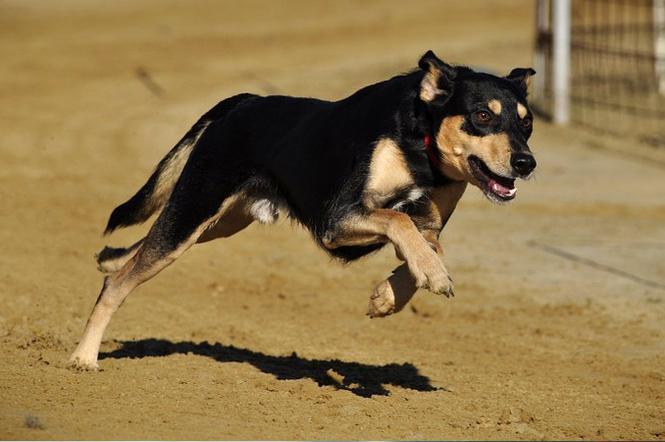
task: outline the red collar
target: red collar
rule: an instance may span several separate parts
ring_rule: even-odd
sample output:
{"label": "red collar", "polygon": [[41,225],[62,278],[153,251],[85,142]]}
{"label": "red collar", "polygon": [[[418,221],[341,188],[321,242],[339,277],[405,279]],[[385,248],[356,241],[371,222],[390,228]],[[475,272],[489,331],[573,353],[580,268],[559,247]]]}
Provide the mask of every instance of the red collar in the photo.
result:
{"label": "red collar", "polygon": [[431,166],[437,171],[438,171],[440,165],[440,161],[438,155],[434,150],[432,146],[432,140],[430,135],[426,134],[423,139],[425,147]]}

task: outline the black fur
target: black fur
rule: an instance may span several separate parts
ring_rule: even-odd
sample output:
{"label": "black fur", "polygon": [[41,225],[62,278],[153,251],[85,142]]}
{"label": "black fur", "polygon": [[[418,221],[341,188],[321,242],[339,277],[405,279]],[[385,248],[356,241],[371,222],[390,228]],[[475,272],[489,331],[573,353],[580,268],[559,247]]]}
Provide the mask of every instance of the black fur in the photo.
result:
{"label": "black fur", "polygon": [[[340,101],[327,101],[311,98],[242,94],[223,101],[203,116],[161,162],[146,184],[128,201],[114,209],[105,232],[143,221],[159,208],[148,203],[161,172],[179,148],[189,142],[207,125],[195,146],[163,211],[153,228],[157,234],[148,237],[152,247],[174,248],[205,220],[213,216],[227,197],[242,189],[250,195],[262,195],[286,205],[291,216],[311,231],[316,241],[321,245],[326,236],[335,235],[343,219],[354,213],[361,214],[369,210],[362,202],[370,164],[377,139],[390,138],[402,149],[417,187],[427,191],[451,181],[429,159],[424,141],[426,136],[434,138],[444,117],[454,115],[466,115],[465,131],[478,136],[508,129],[516,140],[516,149],[523,148],[530,133],[514,133],[515,122],[507,119],[494,126],[481,127],[473,122],[474,107],[491,95],[513,103],[517,100],[526,104],[526,88],[522,86],[524,75],[531,75],[530,71],[513,72],[513,78],[503,78],[477,73],[465,67],[451,67],[429,52],[421,60],[419,69],[366,87]],[[431,102],[424,102],[419,95],[423,78],[431,67],[442,72],[437,85],[443,94]],[[362,247],[341,247],[327,251],[339,259],[352,260],[378,249],[382,244]],[[407,201],[399,210],[416,215],[423,205],[421,201]],[[398,192],[384,205],[390,208],[406,198]]]}

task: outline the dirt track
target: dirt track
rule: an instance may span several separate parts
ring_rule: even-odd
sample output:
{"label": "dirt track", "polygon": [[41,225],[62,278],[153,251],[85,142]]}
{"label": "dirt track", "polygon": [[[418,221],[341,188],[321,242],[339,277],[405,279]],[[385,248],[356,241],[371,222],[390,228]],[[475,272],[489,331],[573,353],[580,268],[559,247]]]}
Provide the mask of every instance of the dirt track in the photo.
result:
{"label": "dirt track", "polygon": [[[430,47],[450,61],[501,70],[530,64],[531,2],[391,2],[337,2],[327,5],[299,1],[286,8],[275,3],[246,2],[242,8],[217,2],[114,1],[92,6],[85,2],[34,2],[0,0],[0,240],[4,250],[0,258],[0,438],[110,438],[191,439],[230,438],[395,439],[470,438],[665,439],[665,216],[663,167],[634,157],[631,145],[620,154],[597,148],[605,141],[538,122],[532,145],[540,164],[537,179],[521,185],[515,203],[494,208],[470,188],[444,234],[448,265],[456,282],[457,297],[450,300],[419,292],[410,308],[390,319],[370,320],[363,316],[370,291],[397,263],[389,249],[346,269],[333,263],[309,241],[306,233],[287,224],[251,228],[231,239],[198,246],[129,298],[112,322],[103,345],[102,372],[80,374],[63,368],[102,283],[91,256],[108,241],[98,236],[111,209],[137,189],[160,158],[200,114],[221,98],[243,90],[336,98],[415,65],[418,55]],[[112,236],[111,244],[127,244],[146,230],[142,226]]]}

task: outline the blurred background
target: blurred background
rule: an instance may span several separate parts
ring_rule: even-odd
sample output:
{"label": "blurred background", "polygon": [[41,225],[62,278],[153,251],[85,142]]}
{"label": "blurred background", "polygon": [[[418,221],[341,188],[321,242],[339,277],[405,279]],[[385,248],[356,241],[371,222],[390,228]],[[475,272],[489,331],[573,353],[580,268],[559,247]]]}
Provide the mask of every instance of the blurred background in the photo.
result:
{"label": "blurred background", "polygon": [[567,0],[563,1],[537,0],[536,5],[536,44],[534,61],[542,74],[535,84],[536,101],[559,123],[572,122],[598,132],[631,138],[635,141],[661,149],[665,146],[665,3],[661,0]]}
{"label": "blurred background", "polygon": [[[0,0],[0,306],[0,437],[36,439],[134,438],[165,439],[662,439],[665,435],[665,335],[665,266],[663,0],[329,1],[169,1]],[[101,373],[75,373],[63,365],[79,337],[102,282],[91,256],[105,245],[129,245],[146,232],[149,224],[100,237],[111,209],[131,196],[166,152],[206,110],[225,97],[244,91],[340,99],[364,86],[414,68],[420,56],[430,48],[448,63],[469,65],[503,75],[515,67],[536,67],[530,99],[539,116],[530,145],[539,163],[535,179],[521,183],[515,202],[495,207],[470,187],[441,237],[458,296],[450,300],[422,291],[402,313],[371,322],[364,315],[371,290],[398,264],[390,248],[350,266],[339,266],[314,246],[305,231],[284,221],[275,226],[253,226],[232,238],[197,246],[134,294],[113,318],[102,346]]]}

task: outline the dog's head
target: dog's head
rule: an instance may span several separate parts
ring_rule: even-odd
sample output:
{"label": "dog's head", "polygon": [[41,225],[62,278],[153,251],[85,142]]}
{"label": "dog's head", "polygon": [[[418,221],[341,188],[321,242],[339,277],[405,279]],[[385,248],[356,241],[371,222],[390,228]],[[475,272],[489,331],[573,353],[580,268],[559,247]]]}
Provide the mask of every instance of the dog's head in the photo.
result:
{"label": "dog's head", "polygon": [[527,102],[527,89],[530,77],[536,72],[532,69],[514,69],[506,78],[477,72],[465,67],[452,67],[441,60],[430,50],[420,59],[419,66],[425,72],[420,85],[419,98],[427,105],[435,132],[434,136],[441,161],[439,166],[443,174],[453,179],[467,181],[479,187],[491,201],[505,202],[513,199],[516,195],[515,178],[529,178],[537,164],[527,143],[532,131],[533,118]]}

